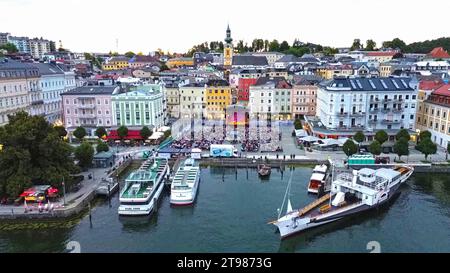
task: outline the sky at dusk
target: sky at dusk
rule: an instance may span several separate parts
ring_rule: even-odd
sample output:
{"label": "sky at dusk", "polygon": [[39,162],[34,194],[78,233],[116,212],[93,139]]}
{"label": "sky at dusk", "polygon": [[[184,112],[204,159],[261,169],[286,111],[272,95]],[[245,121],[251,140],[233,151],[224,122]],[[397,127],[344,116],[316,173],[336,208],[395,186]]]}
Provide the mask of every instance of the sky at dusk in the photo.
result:
{"label": "sky at dusk", "polygon": [[116,39],[118,39],[118,51],[122,53],[129,51],[148,53],[159,48],[165,51],[176,52],[185,52],[194,45],[207,41],[224,40],[227,23],[229,23],[234,41],[243,40],[249,43],[255,38],[285,40],[291,44],[294,39],[336,47],[349,47],[355,37],[365,41],[372,38],[379,46],[384,41],[399,37],[407,43],[450,36],[450,25],[447,14],[450,9],[450,0],[429,0],[425,1],[413,0],[380,0],[374,1],[352,0],[291,1],[285,0],[270,1],[244,0],[163,0],[19,0],[0,0],[0,32],[8,32],[15,36],[43,37],[57,42],[58,47],[60,39],[64,47],[76,52],[103,52],[116,51]]}

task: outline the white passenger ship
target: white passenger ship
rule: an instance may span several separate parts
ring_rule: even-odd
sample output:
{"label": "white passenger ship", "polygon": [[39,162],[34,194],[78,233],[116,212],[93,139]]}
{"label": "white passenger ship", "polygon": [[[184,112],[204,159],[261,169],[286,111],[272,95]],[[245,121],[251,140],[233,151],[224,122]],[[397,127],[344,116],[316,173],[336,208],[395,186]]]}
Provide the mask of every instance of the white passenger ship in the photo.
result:
{"label": "white passenger ship", "polygon": [[406,181],[411,175],[414,169],[408,166],[389,168],[381,168],[376,170],[365,168],[358,171],[354,170],[353,173],[342,173],[338,175],[331,185],[331,192],[316,200],[302,209],[293,210],[288,199],[287,214],[270,223],[276,225],[282,238],[289,236],[301,231],[331,222],[341,219],[348,216],[375,208],[390,200],[396,193],[400,185]]}
{"label": "white passenger ship", "polygon": [[190,158],[185,160],[183,165],[178,169],[172,181],[171,188],[170,203],[173,205],[190,205],[194,203],[197,193],[199,184],[200,176],[200,168],[196,163],[194,159]]}
{"label": "white passenger ship", "polygon": [[167,159],[159,158],[150,158],[145,161],[139,169],[133,172],[126,178],[124,187],[120,195],[120,205],[118,209],[119,215],[149,215],[155,208],[163,190],[164,186],[164,179],[169,175],[169,167]]}

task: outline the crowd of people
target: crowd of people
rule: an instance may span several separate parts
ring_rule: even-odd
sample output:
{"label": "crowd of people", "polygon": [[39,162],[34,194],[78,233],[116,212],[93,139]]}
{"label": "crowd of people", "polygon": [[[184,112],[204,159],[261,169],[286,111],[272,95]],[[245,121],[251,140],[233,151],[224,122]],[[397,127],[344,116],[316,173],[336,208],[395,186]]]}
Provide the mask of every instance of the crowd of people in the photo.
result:
{"label": "crowd of people", "polygon": [[174,140],[170,147],[180,149],[199,148],[203,150],[209,150],[211,144],[221,144],[226,143],[237,144],[241,143],[241,151],[246,152],[278,152],[282,151],[281,144],[281,134],[279,130],[269,127],[253,127],[249,128],[243,127],[234,128],[212,125],[207,125],[202,127],[202,130],[195,131],[193,135],[189,132],[185,133],[181,138]]}

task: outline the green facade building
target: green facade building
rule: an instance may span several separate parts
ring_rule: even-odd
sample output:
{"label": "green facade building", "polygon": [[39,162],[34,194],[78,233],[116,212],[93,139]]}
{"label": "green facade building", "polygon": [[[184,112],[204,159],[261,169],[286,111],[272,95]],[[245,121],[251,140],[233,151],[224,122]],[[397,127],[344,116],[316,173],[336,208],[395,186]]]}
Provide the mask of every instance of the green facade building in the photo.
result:
{"label": "green facade building", "polygon": [[148,85],[132,86],[128,92],[115,95],[112,96],[112,103],[113,121],[116,126],[138,127],[147,126],[150,128],[159,128],[165,124],[166,110],[163,88],[161,85],[153,84],[146,84]]}

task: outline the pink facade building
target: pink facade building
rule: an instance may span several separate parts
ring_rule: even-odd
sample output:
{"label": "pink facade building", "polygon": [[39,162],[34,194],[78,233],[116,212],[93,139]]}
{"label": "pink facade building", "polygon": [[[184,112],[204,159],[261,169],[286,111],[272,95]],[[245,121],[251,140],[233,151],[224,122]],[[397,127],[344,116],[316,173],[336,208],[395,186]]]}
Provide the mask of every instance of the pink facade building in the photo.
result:
{"label": "pink facade building", "polygon": [[316,83],[314,81],[310,81],[305,79],[301,79],[293,85],[293,89],[291,93],[292,113],[293,118],[300,118],[300,116],[315,116],[316,112],[317,98],[317,92],[318,88]]}
{"label": "pink facade building", "polygon": [[63,117],[64,125],[69,133],[69,135],[78,127],[80,126],[85,128],[89,136],[94,136],[96,128],[101,126],[109,129],[113,124],[112,102],[111,101],[112,95],[119,92],[119,86],[82,86],[61,94],[63,106]]}

